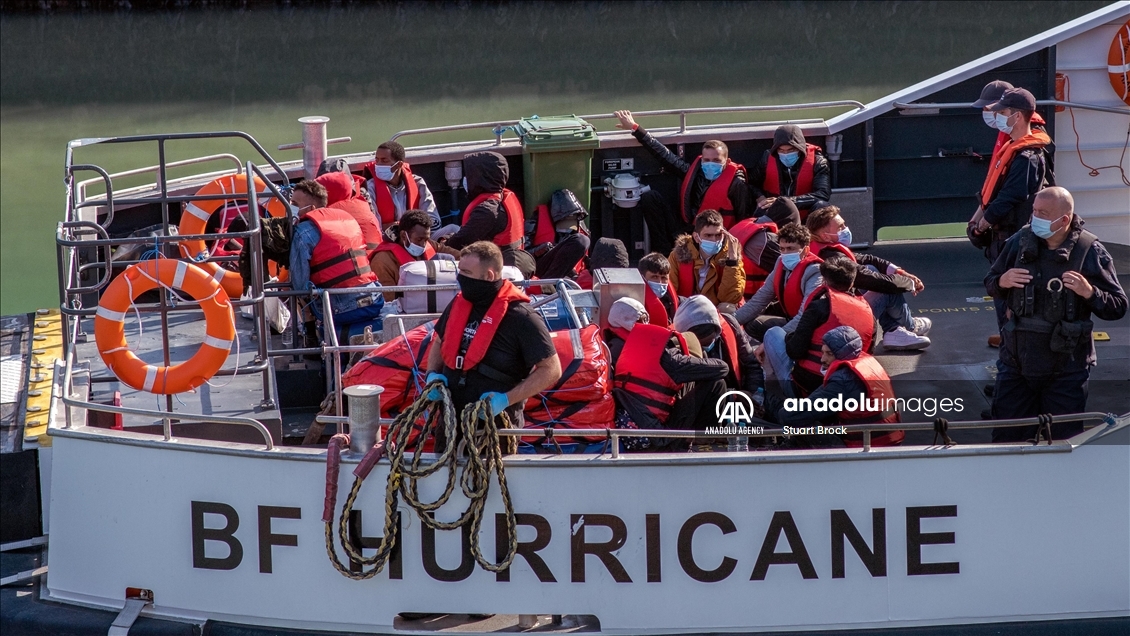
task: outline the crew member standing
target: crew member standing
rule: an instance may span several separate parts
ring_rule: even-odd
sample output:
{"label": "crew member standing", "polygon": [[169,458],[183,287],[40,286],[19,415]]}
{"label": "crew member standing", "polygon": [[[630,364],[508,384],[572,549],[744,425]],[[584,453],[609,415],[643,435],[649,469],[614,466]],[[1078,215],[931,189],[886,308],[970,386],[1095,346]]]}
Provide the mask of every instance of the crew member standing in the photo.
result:
{"label": "crew member standing", "polygon": [[[1043,190],[1035,197],[1031,222],[1008,240],[985,280],[987,292],[1007,305],[1007,321],[1001,332],[1002,337],[992,410],[993,420],[1085,412],[1090,369],[1098,363],[1092,337],[1092,316],[1105,320],[1119,320],[1127,313],[1127,297],[1118,280],[1111,256],[1094,235],[1082,228],[1083,222],[1073,211],[1073,198],[1065,188],[1054,186]],[[1023,441],[1035,437],[1037,426],[995,428],[992,433],[993,442]],[[1083,431],[1081,421],[1052,424],[1052,436],[1057,439],[1068,438]]]}
{"label": "crew member standing", "polygon": [[516,267],[528,279],[535,274],[537,265],[535,259],[521,248],[524,242],[525,220],[522,206],[515,193],[505,187],[509,177],[509,168],[505,157],[495,152],[484,151],[466,155],[463,161],[467,194],[471,199],[464,211],[460,229],[446,239],[446,246],[459,250],[477,241],[490,241],[499,247],[502,253],[504,264]]}
{"label": "crew member standing", "polygon": [[[544,321],[528,304],[529,297],[509,281],[502,278],[503,259],[499,248],[491,242],[481,241],[467,246],[461,252],[458,277],[460,292],[442,314],[436,325],[435,340],[429,350],[427,384],[437,380],[448,386],[457,414],[468,404],[481,400],[489,400],[492,414],[496,417],[505,411],[509,416],[512,427],[520,428],[523,424],[523,405],[527,399],[552,386],[562,375],[559,359]],[[430,399],[439,399],[438,390],[427,393]]]}

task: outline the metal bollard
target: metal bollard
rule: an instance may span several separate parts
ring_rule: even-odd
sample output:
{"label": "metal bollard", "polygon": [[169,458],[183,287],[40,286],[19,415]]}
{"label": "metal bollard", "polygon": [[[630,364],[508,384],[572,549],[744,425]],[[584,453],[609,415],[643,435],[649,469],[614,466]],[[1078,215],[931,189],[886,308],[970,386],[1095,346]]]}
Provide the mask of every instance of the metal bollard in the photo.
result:
{"label": "metal bollard", "polygon": [[384,390],[384,386],[364,384],[345,388],[342,392],[348,399],[349,417],[350,451],[354,453],[365,454],[380,440],[380,396]]}
{"label": "metal bollard", "polygon": [[329,117],[321,116],[305,116],[297,120],[303,124],[303,162],[305,177],[312,180],[317,176],[317,172],[327,155],[327,137],[326,130]]}

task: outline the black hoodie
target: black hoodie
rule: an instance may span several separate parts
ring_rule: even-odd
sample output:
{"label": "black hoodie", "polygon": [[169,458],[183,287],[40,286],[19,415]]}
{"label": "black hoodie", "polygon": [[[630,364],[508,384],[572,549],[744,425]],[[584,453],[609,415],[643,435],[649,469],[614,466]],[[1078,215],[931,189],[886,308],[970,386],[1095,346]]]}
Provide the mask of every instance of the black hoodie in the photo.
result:
{"label": "black hoodie", "polygon": [[[778,127],[775,132],[772,148],[764,153],[760,161],[751,170],[749,181],[752,196],[756,198],[773,196],[763,190],[769,160],[776,161],[779,179],[778,190],[782,196],[790,197],[804,216],[819,202],[829,201],[831,194],[831,186],[830,171],[827,160],[821,151],[817,151],[813,168],[812,188],[810,192],[798,193],[796,189],[797,176],[807,153],[807,143],[799,126],[789,124]],[[785,167],[778,157],[776,149],[783,144],[788,144],[800,150],[800,158],[792,168]]]}
{"label": "black hoodie", "polygon": [[[487,151],[469,154],[463,159],[464,172],[467,182],[468,196],[471,200],[483,193],[500,193],[504,190],[509,174],[509,168],[505,157],[497,153]],[[448,238],[446,246],[459,250],[472,243],[482,240],[490,241],[506,227],[507,217],[499,199],[489,199],[476,206],[458,232]]]}

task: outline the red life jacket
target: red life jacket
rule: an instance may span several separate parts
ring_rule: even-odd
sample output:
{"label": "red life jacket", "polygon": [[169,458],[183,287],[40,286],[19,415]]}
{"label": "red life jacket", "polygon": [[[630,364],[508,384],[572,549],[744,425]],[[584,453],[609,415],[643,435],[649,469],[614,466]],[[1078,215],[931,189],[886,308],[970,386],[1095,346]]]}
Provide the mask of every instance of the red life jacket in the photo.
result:
{"label": "red life jacket", "polygon": [[310,280],[317,286],[323,288],[346,287],[360,287],[376,281],[376,276],[371,271],[364,239],[360,227],[349,213],[336,208],[321,208],[310,211],[302,217],[301,222],[314,222],[320,232],[320,239],[313,251],[310,262]]}
{"label": "red life jacket", "polygon": [[[895,397],[889,376],[878,361],[871,355],[865,353],[853,360],[837,360],[831,364],[825,377],[825,385],[835,370],[846,367],[865,384],[864,402],[858,409],[839,411],[837,419],[839,423],[845,425],[876,423],[897,423],[901,420],[896,410],[886,408],[886,400]],[[872,446],[891,446],[900,444],[906,435],[903,430],[898,430],[880,434],[872,434]],[[863,443],[863,433],[850,433],[845,438],[845,445],[851,447],[861,447]],[[860,399],[855,396],[843,396],[845,400],[851,398]]]}
{"label": "red life jacket", "polygon": [[501,205],[507,217],[507,224],[503,230],[493,237],[489,239],[501,248],[515,248],[521,246],[524,233],[524,214],[520,203],[514,193],[508,189],[503,189],[502,193],[488,193],[480,194],[468,204],[464,211],[461,223],[466,224],[471,216],[471,212],[480,204],[492,198],[501,200]]}
{"label": "red life jacket", "polygon": [[816,241],[812,241],[810,244],[810,250],[812,253],[819,254],[824,250],[830,248],[841,253],[846,257],[853,261],[857,260],[850,248],[839,243],[827,243]]}
{"label": "red life jacket", "polygon": [[801,312],[804,301],[802,283],[805,271],[810,266],[816,266],[823,261],[815,253],[810,250],[809,254],[800,260],[789,275],[782,281],[782,277],[787,270],[782,266],[776,268],[776,274],[772,283],[776,292],[776,296],[786,316],[790,320]]}
{"label": "red life jacket", "polygon": [[[667,327],[671,325],[673,315],[669,316],[665,307],[662,301],[652,290],[650,285],[646,285],[644,306],[649,315],[649,324]],[[674,310],[678,309],[678,296],[669,283],[667,289],[667,293],[672,299]]]}
{"label": "red life jacket", "polygon": [[[806,144],[806,151],[798,172],[794,191],[785,196],[797,196],[810,193],[812,189],[816,152],[822,149],[812,144]],[[771,152],[767,163],[765,177],[762,187],[763,191],[774,196],[780,196],[782,192],[777,157]]]}
{"label": "red life jacket", "polygon": [[1044,132],[1037,130],[1033,130],[1027,135],[1018,140],[1007,143],[1001,148],[1000,152],[995,154],[981,191],[981,203],[983,207],[987,207],[997,194],[998,184],[1003,183],[1004,178],[1014,157],[1025,149],[1034,148],[1043,148],[1051,143],[1050,137]]}
{"label": "red life jacket", "polygon": [[730,231],[741,245],[743,265],[746,279],[745,291],[744,293],[747,298],[751,296],[762,287],[770,272],[765,270],[745,255],[745,244],[760,232],[778,233],[778,226],[772,222],[759,223],[753,219],[745,219],[735,224]]}
{"label": "red life jacket", "polygon": [[744,167],[734,161],[729,160],[718,178],[713,181],[706,191],[698,209],[692,212],[688,208],[689,186],[701,166],[701,156],[693,161],[681,184],[680,193],[680,200],[681,210],[684,220],[688,223],[692,223],[695,215],[699,212],[705,210],[716,210],[722,215],[724,226],[727,230],[735,224],[734,205],[730,200],[728,193],[731,185],[740,168],[744,172]]}
{"label": "red life jacket", "polygon": [[508,280],[504,280],[500,292],[492,302],[482,319],[469,347],[465,352],[461,350],[463,336],[473,305],[459,294],[453,300],[443,336],[441,352],[446,368],[465,372],[472,369],[482,361],[511,302],[529,302],[529,297]]}
{"label": "red life jacket", "polygon": [[373,253],[387,251],[392,253],[396,258],[400,266],[419,260],[432,260],[437,253],[431,242],[429,241],[421,258],[414,257],[398,242],[385,242],[380,244]]}
{"label": "red life jacket", "polygon": [[350,198],[333,203],[327,207],[346,211],[358,224],[370,259],[377,249],[383,242],[381,229],[368,204],[363,198]]}
{"label": "red life jacket", "polygon": [[663,369],[659,361],[672,335],[677,336],[682,354],[688,354],[685,338],[677,332],[661,326],[637,323],[628,334],[615,369],[614,387],[631,393],[661,422],[665,422],[675,401],[680,385],[672,380]]}
{"label": "red life jacket", "polygon": [[[383,226],[386,227],[396,222],[396,208],[390,191],[389,184],[383,180],[376,177],[374,163],[366,165],[367,174],[371,174],[374,187],[375,201],[373,202]],[[401,178],[406,190],[406,210],[418,209],[420,200],[419,189],[407,162],[402,162]]]}
{"label": "red life jacket", "polygon": [[[612,385],[609,352],[601,337],[599,325],[591,324],[581,329],[554,331],[550,333],[562,367],[562,376],[552,387],[528,399],[524,406],[526,428],[587,429],[612,428],[615,414],[615,402],[611,392]],[[605,434],[597,436],[580,436],[576,439],[600,441],[605,439]],[[543,438],[539,436],[521,438],[528,442],[535,442]],[[560,442],[570,442],[574,439],[557,437]]]}
{"label": "red life jacket", "polygon": [[847,293],[837,291],[826,287],[831,309],[828,320],[817,328],[813,333],[805,357],[795,363],[796,365],[818,376],[822,373],[820,359],[822,354],[823,336],[830,330],[843,325],[852,326],[861,337],[864,351],[870,350],[874,332],[874,316],[870,307],[864,299]]}
{"label": "red life jacket", "polygon": [[554,243],[556,238],[556,229],[549,212],[549,205],[542,204],[537,207],[536,214],[536,222],[535,231],[532,242],[534,246],[546,243]]}
{"label": "red life jacket", "polygon": [[724,347],[723,353],[733,375],[738,389],[742,386],[741,366],[738,351],[738,338],[731,325],[725,318],[721,318],[721,337]]}

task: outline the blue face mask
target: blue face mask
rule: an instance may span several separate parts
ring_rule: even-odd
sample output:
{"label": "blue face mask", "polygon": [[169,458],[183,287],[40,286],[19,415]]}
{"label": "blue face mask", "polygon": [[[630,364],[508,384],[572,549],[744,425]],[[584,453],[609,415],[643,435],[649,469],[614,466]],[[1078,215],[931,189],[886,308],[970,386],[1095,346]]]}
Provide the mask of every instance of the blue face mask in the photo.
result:
{"label": "blue face mask", "polygon": [[990,128],[997,129],[995,118],[995,114],[991,111],[982,111],[982,115],[984,123]]}
{"label": "blue face mask", "polygon": [[841,245],[846,246],[850,246],[852,242],[852,234],[850,228],[846,227],[838,231],[838,241]]}
{"label": "blue face mask", "polygon": [[997,129],[1007,134],[1012,134],[1013,126],[1007,124],[1009,117],[997,112],[994,117],[994,118]]}
{"label": "blue face mask", "polygon": [[794,166],[798,161],[800,156],[799,152],[790,152],[788,153],[778,153],[778,157],[785,166],[790,168]]}
{"label": "blue face mask", "polygon": [[1051,227],[1054,222],[1055,221],[1047,220],[1034,216],[1031,219],[1031,229],[1034,234],[1043,239],[1048,239],[1055,234]]}
{"label": "blue face mask", "polygon": [[798,251],[794,253],[784,253],[779,256],[782,266],[786,269],[791,271],[799,262],[801,259],[801,255]]}
{"label": "blue face mask", "polygon": [[384,181],[391,181],[394,175],[393,166],[385,165],[377,165],[375,166],[377,178]]}
{"label": "blue face mask", "polygon": [[663,298],[666,294],[668,289],[668,285],[662,283],[651,281],[647,281],[647,283],[654,295],[659,298]]}
{"label": "blue face mask", "polygon": [[720,163],[702,161],[701,164],[701,168],[704,175],[710,181],[716,180],[721,174],[723,170],[723,165]]}
{"label": "blue face mask", "polygon": [[709,256],[713,256],[720,252],[722,245],[722,241],[711,241],[701,240],[700,247],[703,253]]}
{"label": "blue face mask", "polygon": [[718,338],[714,338],[716,339],[711,342],[711,344],[703,348],[704,353],[709,353],[713,351],[714,350],[718,340]]}

